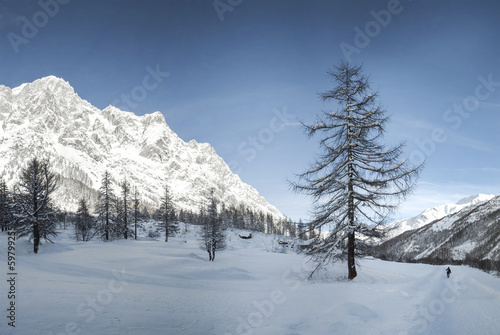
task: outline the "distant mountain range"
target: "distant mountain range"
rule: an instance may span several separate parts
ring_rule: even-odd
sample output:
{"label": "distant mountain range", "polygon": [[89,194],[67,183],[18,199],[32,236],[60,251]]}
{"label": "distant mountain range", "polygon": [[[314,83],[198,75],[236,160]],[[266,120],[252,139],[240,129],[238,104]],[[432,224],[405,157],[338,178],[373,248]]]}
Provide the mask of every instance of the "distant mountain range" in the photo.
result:
{"label": "distant mountain range", "polygon": [[439,219],[467,208],[491,199],[495,196],[493,195],[478,194],[464,198],[453,204],[446,204],[433,207],[425,210],[415,217],[398,220],[386,226],[387,235],[383,240],[388,240],[409,230],[417,229]]}
{"label": "distant mountain range", "polygon": [[416,217],[395,222],[389,228],[393,228],[392,236],[375,248],[375,255],[384,259],[409,262],[426,262],[435,264],[456,263],[462,263],[476,266],[487,269],[500,265],[500,196],[484,195],[477,195],[463,199],[456,204],[439,206],[426,210]]}
{"label": "distant mountain range", "polygon": [[101,110],[80,98],[66,81],[52,75],[12,89],[0,84],[0,175],[11,188],[18,180],[19,173],[30,157],[48,158],[54,172],[60,176],[59,188],[55,194],[55,202],[61,209],[74,211],[80,198],[85,197],[94,203],[105,170],[109,170],[115,189],[115,193],[119,194],[118,184],[127,178],[131,185],[137,187],[145,204],[157,209],[165,184],[170,185],[173,201],[178,209],[185,209],[197,212],[205,200],[211,188],[215,188],[215,195],[228,206],[238,206],[242,204],[250,209],[272,215],[275,219],[284,219],[283,214],[275,207],[271,205],[251,186],[241,181],[238,175],[233,174],[223,159],[218,156],[209,143],[198,143],[194,140],[185,143],[169,128],[162,113],[158,112],[141,116],[110,106]]}

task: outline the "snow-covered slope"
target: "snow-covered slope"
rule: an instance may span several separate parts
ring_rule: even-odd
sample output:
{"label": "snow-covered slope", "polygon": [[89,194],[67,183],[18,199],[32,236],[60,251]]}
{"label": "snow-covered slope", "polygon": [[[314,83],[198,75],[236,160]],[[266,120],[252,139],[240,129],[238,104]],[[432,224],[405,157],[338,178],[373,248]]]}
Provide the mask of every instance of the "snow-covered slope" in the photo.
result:
{"label": "snow-covered slope", "polygon": [[115,192],[119,193],[117,185],[126,177],[132,186],[137,187],[145,203],[153,208],[157,207],[164,185],[170,186],[174,201],[178,208],[197,211],[210,188],[214,188],[217,196],[229,206],[243,203],[252,210],[271,214],[276,218],[284,218],[277,208],[271,205],[252,187],[242,182],[238,176],[232,173],[226,164],[209,144],[194,141],[184,142],[169,128],[161,112],[140,116],[120,110],[112,106],[100,110],[78,96],[68,82],[52,75],[20,86],[13,89],[0,85],[0,174],[11,188],[16,182],[21,168],[32,157],[49,158],[54,171],[61,176],[60,186],[55,197],[56,203],[62,209],[75,210],[79,198],[86,197],[95,200],[105,170],[109,170],[115,186]]}
{"label": "snow-covered slope", "polygon": [[427,209],[415,217],[398,220],[385,226],[387,231],[387,235],[383,240],[387,240],[401,234],[406,231],[420,228],[434,221],[467,208],[492,199],[494,195],[477,194],[464,198],[453,204],[447,204],[441,205]]}
{"label": "snow-covered slope", "polygon": [[388,259],[410,261],[426,261],[436,263],[453,261],[462,261],[484,268],[489,268],[489,265],[483,262],[491,262],[500,264],[500,195],[485,201],[480,201],[475,204],[466,206],[460,210],[436,220],[426,225],[414,230],[407,231],[385,242],[378,247],[380,256]]}
{"label": "snow-covered slope", "polygon": [[[360,334],[393,335],[425,334],[430,335],[474,335],[499,334],[500,279],[480,271],[463,266],[452,266],[451,278],[446,279],[445,266],[388,262],[377,260],[360,260],[357,277],[352,281],[320,280],[311,282],[306,279],[312,266],[303,255],[266,252],[274,241],[273,236],[256,233],[251,241],[238,238],[239,231],[228,232],[228,250],[218,253],[215,262],[209,262],[197,239],[198,227],[189,226],[187,234],[172,238],[169,243],[153,240],[121,240],[110,243],[95,241],[77,243],[69,237],[72,231],[62,231],[53,245],[45,245],[36,256],[27,240],[17,240],[16,329],[7,325],[8,283],[5,279],[0,281],[3,308],[0,335],[22,334],[197,335],[310,335],[356,335]],[[0,264],[7,265],[7,235],[0,232]],[[332,273],[346,274],[345,266],[339,264]]]}

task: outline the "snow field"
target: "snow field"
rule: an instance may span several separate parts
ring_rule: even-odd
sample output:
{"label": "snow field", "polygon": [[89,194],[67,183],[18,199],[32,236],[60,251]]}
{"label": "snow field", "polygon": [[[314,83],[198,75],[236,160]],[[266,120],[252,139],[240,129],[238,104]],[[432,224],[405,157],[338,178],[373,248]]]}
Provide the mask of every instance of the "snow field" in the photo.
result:
{"label": "snow field", "polygon": [[[42,244],[38,256],[31,253],[32,245],[23,239],[16,242],[17,271],[16,329],[9,328],[6,307],[1,318],[0,334],[218,334],[274,334],[292,335],[303,334],[500,334],[500,321],[497,316],[500,305],[500,280],[478,270],[465,267],[452,267],[452,278],[446,279],[445,266],[395,263],[371,259],[361,261],[358,267],[358,277],[352,281],[343,280],[346,270],[344,265],[334,265],[326,278],[321,275],[314,281],[306,280],[312,266],[304,256],[291,253],[271,253],[280,237],[255,233],[250,240],[239,239],[238,234],[247,235],[245,231],[228,231],[228,250],[216,254],[215,262],[209,262],[207,253],[199,247],[197,227],[189,226],[189,232],[165,242],[142,237],[138,240],[76,242],[70,238],[71,230],[62,231],[54,244]],[[0,235],[0,267],[7,273],[6,234]],[[2,279],[0,291],[2,305],[7,306],[8,281]]]}

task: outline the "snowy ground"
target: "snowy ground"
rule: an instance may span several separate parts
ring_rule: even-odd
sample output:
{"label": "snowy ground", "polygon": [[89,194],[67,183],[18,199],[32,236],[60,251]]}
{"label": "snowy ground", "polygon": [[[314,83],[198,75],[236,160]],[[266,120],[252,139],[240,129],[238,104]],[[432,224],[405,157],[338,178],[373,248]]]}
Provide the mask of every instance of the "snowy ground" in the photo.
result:
{"label": "snowy ground", "polygon": [[[350,282],[343,280],[319,280],[312,282],[304,279],[310,266],[302,255],[268,252],[278,247],[277,238],[256,233],[251,240],[239,240],[237,231],[229,233],[229,249],[218,254],[215,262],[208,262],[207,253],[200,249],[195,227],[190,227],[188,234],[171,239],[168,243],[143,238],[139,240],[123,240],[107,243],[97,241],[75,243],[69,236],[70,230],[63,231],[54,245],[43,244],[38,255],[31,254],[31,246],[25,239],[16,242],[16,328],[8,326],[9,287],[6,279],[0,282],[1,319],[0,334],[223,334],[271,334],[275,335],[320,334],[500,334],[500,279],[469,267],[453,267],[450,280],[445,277],[445,267],[416,264],[405,264],[371,260],[361,261],[356,279]],[[7,279],[7,235],[0,233],[0,268]],[[346,272],[343,266],[335,270],[341,275]]]}

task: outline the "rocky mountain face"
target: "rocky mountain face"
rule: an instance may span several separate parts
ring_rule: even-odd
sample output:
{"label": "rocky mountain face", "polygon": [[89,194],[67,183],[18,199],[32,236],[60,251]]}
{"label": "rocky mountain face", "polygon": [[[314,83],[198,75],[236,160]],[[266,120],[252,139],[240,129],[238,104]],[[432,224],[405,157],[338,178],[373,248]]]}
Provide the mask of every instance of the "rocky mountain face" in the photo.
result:
{"label": "rocky mountain face", "polygon": [[178,209],[197,211],[204,202],[211,188],[215,189],[215,195],[228,206],[237,206],[243,204],[250,209],[272,215],[277,219],[285,218],[276,207],[271,205],[252,187],[242,182],[238,176],[232,173],[226,164],[209,144],[194,141],[184,142],[168,126],[161,112],[140,116],[120,110],[112,106],[100,110],[78,96],[70,85],[60,78],[50,76],[20,86],[13,89],[0,85],[0,174],[11,188],[17,182],[20,170],[31,157],[48,158],[52,168],[60,177],[59,187],[55,195],[55,202],[61,209],[74,211],[80,198],[84,197],[94,203],[104,172],[108,169],[112,178],[116,194],[120,194],[118,184],[126,178],[140,193],[144,204],[157,209],[165,185],[170,185],[173,201]]}
{"label": "rocky mountain face", "polygon": [[[376,255],[384,259],[409,262],[426,262],[435,264],[454,263],[473,265],[487,270],[496,269],[500,264],[500,195],[483,201],[473,201],[468,205],[457,211],[412,230],[408,230],[397,236],[388,240],[376,247]],[[472,198],[477,200],[482,196]]]}

